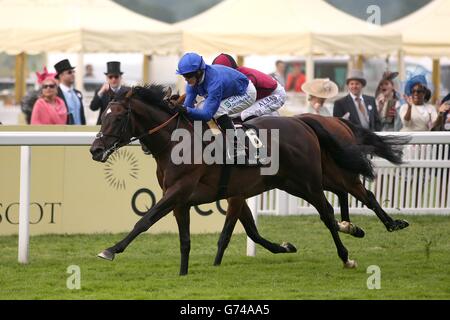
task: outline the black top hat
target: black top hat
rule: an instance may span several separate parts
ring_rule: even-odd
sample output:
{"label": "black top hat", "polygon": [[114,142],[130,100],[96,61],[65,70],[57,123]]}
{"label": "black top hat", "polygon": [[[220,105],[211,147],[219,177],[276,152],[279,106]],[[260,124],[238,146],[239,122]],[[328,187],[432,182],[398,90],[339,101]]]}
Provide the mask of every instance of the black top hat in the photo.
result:
{"label": "black top hat", "polygon": [[116,61],[109,61],[111,62],[107,62],[107,72],[103,74],[106,74],[104,75],[113,74],[118,74],[122,75],[123,73],[120,69],[120,62]]}
{"label": "black top hat", "polygon": [[72,67],[68,59],[64,59],[55,64],[54,67],[56,71],[56,75],[55,78],[58,79],[60,74],[65,71],[68,70],[72,70],[76,68],[74,67]]}

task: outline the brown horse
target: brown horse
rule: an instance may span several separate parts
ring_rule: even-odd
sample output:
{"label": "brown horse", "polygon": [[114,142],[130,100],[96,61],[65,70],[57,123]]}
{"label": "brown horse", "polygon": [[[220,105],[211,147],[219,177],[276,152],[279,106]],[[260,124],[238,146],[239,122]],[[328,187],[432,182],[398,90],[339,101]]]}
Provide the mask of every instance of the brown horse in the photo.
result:
{"label": "brown horse", "polygon": [[[112,152],[136,139],[145,144],[154,156],[157,163],[157,177],[163,192],[163,198],[138,221],[131,232],[121,241],[99,254],[103,259],[113,260],[115,254],[123,252],[126,248],[140,233],[144,232],[165,215],[173,210],[179,229],[181,258],[180,275],[187,275],[190,247],[189,216],[189,207],[226,198],[248,198],[270,189],[277,188],[306,200],[318,210],[321,219],[330,231],[336,246],[338,254],[346,267],[355,267],[355,262],[348,258],[348,253],[338,234],[339,226],[334,217],[333,209],[324,196],[321,153],[322,147],[329,150],[338,165],[348,158],[350,163],[346,169],[357,174],[367,175],[372,170],[366,157],[367,151],[357,145],[350,148],[342,144],[323,128],[310,126],[298,117],[264,117],[251,120],[251,125],[270,130],[279,130],[279,169],[276,174],[264,176],[260,174],[260,168],[254,167],[237,166],[232,168],[226,192],[219,195],[219,181],[222,169],[221,164],[174,164],[171,158],[171,152],[176,143],[170,138],[175,129],[183,129],[194,135],[192,123],[177,112],[169,108],[164,99],[164,92],[161,86],[134,87],[124,98],[111,102],[102,116],[102,127],[90,150],[94,160],[105,162]],[[290,250],[289,245],[285,245],[285,252]],[[203,130],[208,129],[203,123]],[[268,146],[270,151],[274,146]]]}
{"label": "brown horse", "polygon": [[[339,199],[342,222],[338,222],[339,231],[350,234],[356,237],[364,237],[364,231],[350,222],[348,203],[348,192],[369,208],[373,210],[389,232],[404,229],[410,224],[404,220],[393,220],[381,207],[372,192],[366,189],[358,174],[347,169],[352,163],[347,160],[338,164],[328,149],[322,148],[321,152],[323,183],[323,188],[336,194]],[[332,134],[342,142],[349,145],[358,145],[365,153],[375,155],[385,159],[395,164],[401,164],[402,146],[409,141],[409,137],[378,136],[370,131],[356,126],[346,120],[332,117],[324,117],[312,114],[304,114],[299,116],[301,120],[318,130],[324,129]],[[259,235],[250,209],[243,198],[228,199],[229,205],[224,226],[218,242],[218,249],[214,264],[220,265],[225,250],[230,240],[237,218],[241,221],[248,236],[255,242],[272,252],[277,253],[273,244]],[[364,176],[369,179],[373,179],[373,173],[369,172]]]}
{"label": "brown horse", "polygon": [[[338,222],[339,231],[350,234],[356,237],[364,237],[365,233],[362,229],[350,222],[348,203],[348,192],[375,212],[377,216],[389,232],[404,229],[410,224],[404,220],[393,220],[381,207],[372,192],[365,188],[358,174],[338,166],[326,148],[321,150],[323,182],[323,188],[336,194],[339,200],[342,222]],[[312,114],[304,114],[299,117],[310,126],[321,126],[327,131],[338,137],[339,141],[351,145],[358,144],[366,149],[367,153],[376,155],[395,164],[402,164],[402,154],[401,147],[410,139],[407,137],[402,138],[396,137],[380,137],[367,130],[356,126],[346,120],[332,117],[324,117]],[[214,263],[216,265],[220,265],[225,251],[230,241],[236,223],[238,219],[251,239],[273,253],[296,252],[296,248],[289,244],[290,250],[286,250],[284,245],[280,245],[270,242],[259,234],[250,209],[243,198],[235,197],[228,199],[228,206],[225,222],[218,243],[218,248]],[[173,106],[182,105],[185,97],[168,92],[169,97],[168,102]],[[364,177],[373,179],[372,172]],[[342,163],[343,167],[347,167],[348,163]]]}

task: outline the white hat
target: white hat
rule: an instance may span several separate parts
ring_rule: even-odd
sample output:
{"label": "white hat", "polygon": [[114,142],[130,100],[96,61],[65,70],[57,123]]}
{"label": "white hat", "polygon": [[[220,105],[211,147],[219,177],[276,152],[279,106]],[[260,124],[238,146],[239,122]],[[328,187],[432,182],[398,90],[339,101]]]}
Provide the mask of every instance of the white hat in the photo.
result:
{"label": "white hat", "polygon": [[337,95],[339,91],[337,86],[334,82],[327,78],[325,79],[315,79],[311,81],[305,82],[302,86],[302,90],[306,93],[313,96],[320,98],[324,98],[326,99],[331,98]]}

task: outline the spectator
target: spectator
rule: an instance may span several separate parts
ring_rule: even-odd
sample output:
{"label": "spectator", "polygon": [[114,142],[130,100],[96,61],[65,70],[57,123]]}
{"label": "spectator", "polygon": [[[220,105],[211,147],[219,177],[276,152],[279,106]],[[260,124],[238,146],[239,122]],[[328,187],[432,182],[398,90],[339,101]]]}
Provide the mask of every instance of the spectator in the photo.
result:
{"label": "spectator", "polygon": [[32,112],[35,103],[40,96],[41,95],[41,91],[40,89],[36,90],[34,89],[32,90],[27,92],[27,93],[22,99],[20,103],[22,112],[24,113],[26,123],[30,125]]}
{"label": "spectator", "polygon": [[408,80],[405,86],[405,104],[400,107],[400,115],[403,125],[402,131],[428,131],[432,129],[433,125],[437,119],[438,115],[435,107],[427,102],[425,97],[429,89],[427,87],[427,82],[424,75],[417,75]]}
{"label": "spectator", "polygon": [[439,111],[438,117],[434,124],[433,123],[432,131],[450,131],[450,94],[448,94],[442,101],[438,111]]}
{"label": "spectator", "polygon": [[306,82],[306,78],[304,74],[301,69],[301,64],[296,62],[293,66],[293,70],[292,72],[288,74],[285,87],[286,91],[289,91],[302,92],[302,88],[301,90],[302,85]]}
{"label": "spectator", "polygon": [[92,64],[87,64],[85,67],[85,71],[84,78],[95,78],[94,71],[93,73],[93,68]]}
{"label": "spectator", "polygon": [[279,60],[277,60],[275,64],[276,68],[275,72],[274,72],[269,75],[271,76],[276,80],[284,87],[285,85],[286,80],[285,77],[285,64],[283,61]]}
{"label": "spectator", "polygon": [[91,101],[90,108],[93,111],[100,110],[97,122],[97,125],[101,125],[101,115],[106,109],[110,101],[116,96],[128,91],[130,88],[122,85],[122,77],[123,73],[120,69],[121,65],[120,62],[115,61],[107,62],[106,82],[96,91],[93,100]]}
{"label": "spectator", "polygon": [[55,78],[60,81],[58,89],[58,96],[63,99],[67,108],[68,114],[68,120],[67,124],[73,125],[85,125],[86,123],[83,104],[82,99],[82,93],[74,88],[75,78],[75,68],[71,66],[69,60],[65,59],[54,65],[54,67],[57,72]]}
{"label": "spectator", "polygon": [[346,81],[349,91],[348,95],[340,99],[335,101],[333,111],[333,116],[347,119],[353,123],[363,127],[372,131],[378,131],[381,129],[381,125],[374,97],[363,95],[362,92],[367,83],[361,70],[351,70]]}
{"label": "spectator", "polygon": [[316,79],[307,82],[302,85],[302,89],[308,96],[308,100],[309,102],[307,112],[324,116],[331,116],[330,112],[324,105],[326,99],[335,97],[338,93],[338,86],[334,82],[327,78],[328,79]]}
{"label": "spectator", "polygon": [[58,84],[55,78],[56,73],[49,73],[45,67],[43,73],[37,73],[38,78],[38,82],[41,86],[41,96],[36,101],[32,111],[31,120],[31,125],[48,125],[57,124],[64,125],[67,121],[67,109],[62,99],[57,96],[57,88]]}
{"label": "spectator", "polygon": [[401,126],[398,125],[397,116],[397,112],[401,105],[399,100],[399,96],[395,89],[394,84],[394,79],[398,76],[398,72],[393,72],[387,71],[383,73],[383,76],[376,90],[375,96],[376,98],[377,108],[381,123],[381,131],[399,131]]}

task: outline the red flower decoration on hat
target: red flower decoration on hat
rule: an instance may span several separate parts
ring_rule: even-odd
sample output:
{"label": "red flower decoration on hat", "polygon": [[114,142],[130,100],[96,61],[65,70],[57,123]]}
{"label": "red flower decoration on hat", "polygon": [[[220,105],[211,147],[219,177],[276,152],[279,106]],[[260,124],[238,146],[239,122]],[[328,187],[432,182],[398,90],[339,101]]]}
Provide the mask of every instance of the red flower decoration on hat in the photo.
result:
{"label": "red flower decoration on hat", "polygon": [[42,84],[45,80],[50,79],[56,81],[55,79],[56,73],[49,73],[46,67],[45,66],[42,73],[38,72],[36,72],[38,83],[38,84]]}

